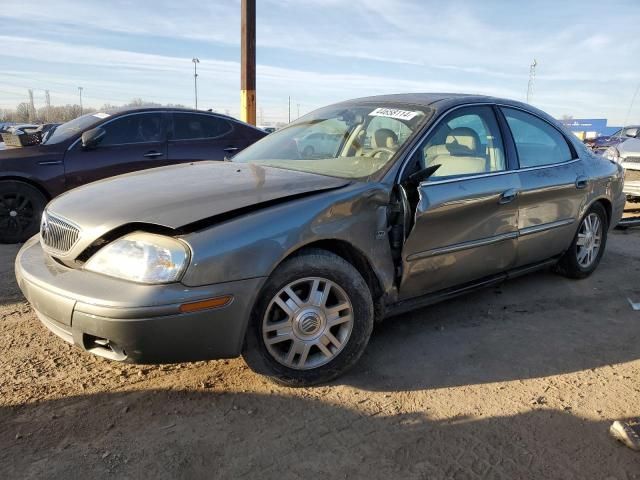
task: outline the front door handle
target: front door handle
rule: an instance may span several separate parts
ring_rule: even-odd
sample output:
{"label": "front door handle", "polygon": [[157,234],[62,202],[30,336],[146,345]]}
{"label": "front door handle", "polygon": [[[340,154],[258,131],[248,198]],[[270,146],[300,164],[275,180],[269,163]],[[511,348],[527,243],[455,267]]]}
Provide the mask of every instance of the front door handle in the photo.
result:
{"label": "front door handle", "polygon": [[578,189],[583,189],[587,187],[589,183],[589,182],[588,178],[584,177],[581,176],[576,179],[575,186]]}
{"label": "front door handle", "polygon": [[144,153],[144,157],[153,158],[158,157],[164,155],[162,152],[152,151],[151,151],[145,154]]}
{"label": "front door handle", "polygon": [[232,153],[238,151],[239,149],[239,147],[235,147],[231,146],[224,149],[224,151],[228,153]]}
{"label": "front door handle", "polygon": [[498,203],[501,205],[508,204],[512,202],[516,199],[518,195],[518,191],[515,189],[509,189],[501,194]]}

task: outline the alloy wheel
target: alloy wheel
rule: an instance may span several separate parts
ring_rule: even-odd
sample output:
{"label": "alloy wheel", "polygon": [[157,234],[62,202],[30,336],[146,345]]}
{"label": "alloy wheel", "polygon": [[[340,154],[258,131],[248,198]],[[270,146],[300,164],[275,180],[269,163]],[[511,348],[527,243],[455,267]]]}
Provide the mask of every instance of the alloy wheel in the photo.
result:
{"label": "alloy wheel", "polygon": [[34,220],[34,210],[32,201],[29,197],[21,193],[5,193],[0,196],[0,228],[11,235],[19,235],[26,231]]}
{"label": "alloy wheel", "polygon": [[583,268],[589,268],[595,261],[598,255],[601,246],[602,238],[602,223],[599,216],[595,213],[589,213],[583,220],[578,233],[576,254],[578,264]]}
{"label": "alloy wheel", "polygon": [[319,277],[307,277],[289,283],[274,296],[267,307],[262,324],[262,336],[266,347],[271,356],[282,365],[297,370],[306,370],[316,368],[326,364],[336,357],[346,346],[353,328],[354,320],[353,306],[345,291],[333,281]]}

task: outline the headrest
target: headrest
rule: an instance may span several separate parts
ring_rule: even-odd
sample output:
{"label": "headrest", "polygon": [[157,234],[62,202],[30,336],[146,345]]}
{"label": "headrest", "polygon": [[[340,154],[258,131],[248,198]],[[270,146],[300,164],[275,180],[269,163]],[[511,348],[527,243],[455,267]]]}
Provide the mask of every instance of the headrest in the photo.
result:
{"label": "headrest", "polygon": [[478,134],[473,129],[466,127],[459,127],[453,129],[447,136],[445,141],[447,149],[451,155],[468,156],[478,156],[480,141]]}
{"label": "headrest", "polygon": [[395,148],[397,145],[397,136],[391,129],[382,128],[375,131],[374,136],[372,140],[372,148]]}

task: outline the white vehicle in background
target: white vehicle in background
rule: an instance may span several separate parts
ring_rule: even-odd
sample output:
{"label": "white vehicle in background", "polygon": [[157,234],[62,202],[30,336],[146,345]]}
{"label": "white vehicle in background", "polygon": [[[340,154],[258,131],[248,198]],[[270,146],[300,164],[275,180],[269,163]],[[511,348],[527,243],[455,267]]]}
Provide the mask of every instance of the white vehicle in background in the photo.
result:
{"label": "white vehicle in background", "polygon": [[[608,159],[620,163],[625,170],[624,192],[627,196],[627,200],[633,202],[640,202],[640,139],[636,138],[628,138],[624,141],[616,146],[609,147],[604,153],[603,156]],[[640,133],[637,128],[634,137]]]}

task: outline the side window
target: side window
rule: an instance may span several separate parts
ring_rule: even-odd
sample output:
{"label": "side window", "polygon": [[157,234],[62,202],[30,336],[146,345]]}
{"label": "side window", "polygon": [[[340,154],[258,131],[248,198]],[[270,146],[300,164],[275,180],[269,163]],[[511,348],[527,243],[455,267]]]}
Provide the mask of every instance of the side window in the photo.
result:
{"label": "side window", "polygon": [[233,128],[230,122],[222,118],[211,115],[183,113],[173,114],[173,140],[209,139],[220,137],[231,132]]}
{"label": "side window", "polygon": [[571,160],[573,156],[565,138],[559,131],[544,121],[534,116],[516,109],[502,108],[516,145],[519,161],[521,168],[540,166],[565,162]]}
{"label": "side window", "polygon": [[480,174],[501,171],[506,169],[506,165],[503,144],[498,125],[492,108],[487,106],[465,108],[454,111],[442,120],[421,148],[423,168],[440,165],[429,179],[436,180],[445,177]]}
{"label": "side window", "polygon": [[124,144],[147,143],[163,141],[162,113],[142,113],[122,117],[104,125],[105,136],[100,143],[100,147]]}

